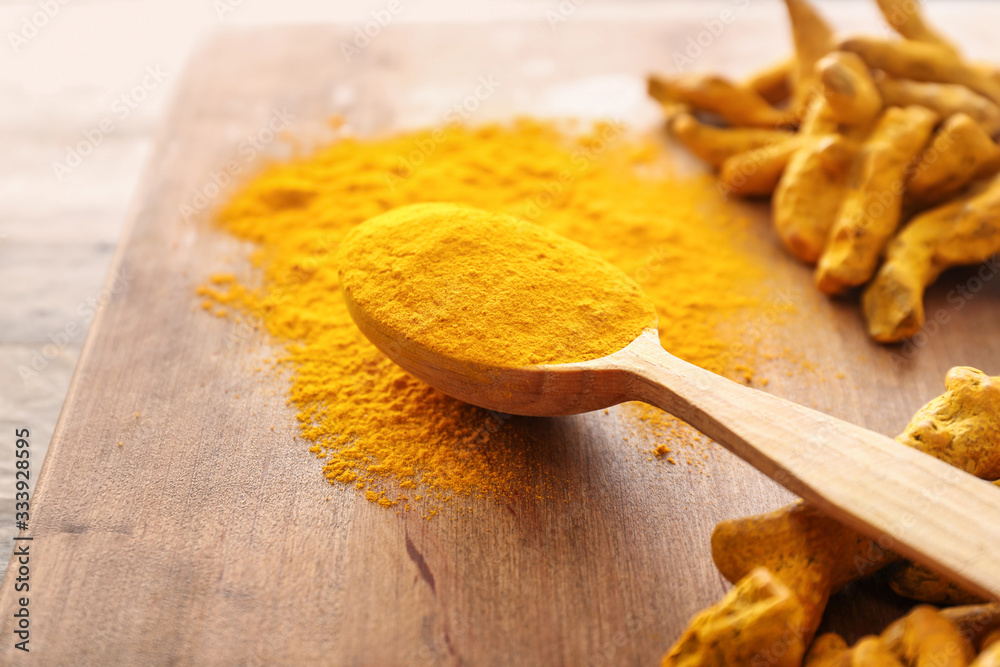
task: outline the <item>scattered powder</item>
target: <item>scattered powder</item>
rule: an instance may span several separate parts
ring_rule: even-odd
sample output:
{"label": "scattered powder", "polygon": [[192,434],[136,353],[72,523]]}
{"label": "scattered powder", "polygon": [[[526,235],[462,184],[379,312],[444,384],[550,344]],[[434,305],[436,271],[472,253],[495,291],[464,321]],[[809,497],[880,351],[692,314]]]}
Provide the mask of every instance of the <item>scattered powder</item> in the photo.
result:
{"label": "scattered powder", "polygon": [[[625,417],[621,426],[628,440],[636,439],[640,444],[642,452],[651,460],[663,457],[668,454],[673,455],[665,459],[670,463],[678,464],[676,457],[682,457],[683,462],[702,472],[706,470],[706,464],[714,453],[722,451],[722,447],[681,420],[650,405],[636,402],[627,404],[623,413]],[[650,448],[650,442],[656,443]]]}
{"label": "scattered powder", "polygon": [[[425,202],[454,202],[518,216],[586,245],[626,272],[649,296],[657,309],[661,342],[673,354],[718,373],[749,379],[754,363],[754,349],[719,333],[730,324],[764,308],[763,262],[740,248],[749,224],[719,199],[710,176],[683,178],[671,175],[667,159],[651,140],[636,140],[619,125],[598,125],[581,136],[553,123],[524,120],[508,125],[439,128],[375,140],[343,139],[313,154],[269,167],[235,195],[218,215],[222,226],[236,236],[258,244],[251,261],[260,269],[261,284],[243,284],[229,274],[214,275],[198,292],[218,304],[237,308],[284,346],[291,384],[289,401],[297,408],[301,433],[332,483],[351,485],[371,501],[384,506],[413,507],[432,517],[444,503],[477,494],[505,500],[526,493],[542,493],[532,464],[531,442],[537,422],[486,411],[452,400],[407,375],[374,348],[353,324],[339,290],[335,254],[346,233],[366,219],[403,205]],[[675,420],[643,405],[634,410],[653,431]]]}

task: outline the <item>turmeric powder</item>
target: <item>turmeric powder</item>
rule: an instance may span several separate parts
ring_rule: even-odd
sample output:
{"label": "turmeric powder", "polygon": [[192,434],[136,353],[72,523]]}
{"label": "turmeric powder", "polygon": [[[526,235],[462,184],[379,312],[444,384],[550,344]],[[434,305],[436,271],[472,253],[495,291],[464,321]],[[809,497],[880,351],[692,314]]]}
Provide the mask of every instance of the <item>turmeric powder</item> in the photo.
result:
{"label": "turmeric powder", "polygon": [[492,366],[512,367],[575,362],[600,358],[624,348],[647,328],[655,327],[656,315],[649,300],[632,280],[593,251],[541,227],[515,217],[452,204],[414,204],[377,216],[354,229],[342,242],[337,259],[342,289],[356,307],[374,316],[386,328],[420,347],[444,356]]}
{"label": "turmeric powder", "polygon": [[251,258],[260,271],[260,285],[232,279],[203,286],[202,297],[244,311],[283,348],[290,382],[289,399],[298,411],[300,434],[323,465],[324,476],[332,483],[349,485],[373,502],[432,515],[445,501],[479,495],[501,499],[544,492],[544,479],[532,474],[525,442],[533,436],[525,421],[462,404],[410,377],[372,346],[354,324],[339,292],[336,253],[346,234],[364,220],[406,204],[449,201],[514,215],[592,248],[638,283],[656,306],[662,343],[672,352],[693,363],[730,376],[754,365],[753,348],[736,348],[723,330],[750,310],[765,307],[765,263],[742,248],[751,224],[719,200],[711,177],[679,178],[671,175],[667,156],[652,141],[631,137],[620,125],[600,124],[584,132],[555,123],[523,120],[507,125],[435,128],[378,139],[344,138],[316,152],[268,167],[236,193],[217,215],[222,228],[257,245]]}

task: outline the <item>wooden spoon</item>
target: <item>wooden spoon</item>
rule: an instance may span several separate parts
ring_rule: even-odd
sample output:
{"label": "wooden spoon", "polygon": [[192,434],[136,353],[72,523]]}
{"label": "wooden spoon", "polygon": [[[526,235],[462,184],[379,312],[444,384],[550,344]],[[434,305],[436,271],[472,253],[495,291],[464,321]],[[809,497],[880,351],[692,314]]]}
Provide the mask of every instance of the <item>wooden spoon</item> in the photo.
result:
{"label": "wooden spoon", "polygon": [[837,520],[878,541],[879,545],[927,565],[967,589],[1000,600],[1000,491],[989,483],[890,438],[730,380],[676,358],[662,348],[655,328],[648,328],[623,349],[605,357],[582,362],[509,368],[444,356],[385,324],[355,301],[347,287],[343,295],[358,327],[377,347],[408,372],[450,396],[487,409],[517,415],[552,416],[576,414],[604,408],[628,401],[644,401],[679,417]]}

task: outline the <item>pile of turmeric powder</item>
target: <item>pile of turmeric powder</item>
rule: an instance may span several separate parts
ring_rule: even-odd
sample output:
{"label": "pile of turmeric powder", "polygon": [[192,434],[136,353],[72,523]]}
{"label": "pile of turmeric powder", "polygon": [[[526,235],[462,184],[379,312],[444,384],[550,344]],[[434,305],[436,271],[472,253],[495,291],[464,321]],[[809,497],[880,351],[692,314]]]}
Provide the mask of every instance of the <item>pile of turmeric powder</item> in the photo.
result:
{"label": "pile of turmeric powder", "polygon": [[774,227],[786,249],[799,260],[816,265],[815,284],[825,294],[838,295],[865,285],[862,307],[870,336],[879,342],[897,342],[915,335],[925,323],[923,292],[947,267],[985,262],[1000,250],[1000,78],[998,67],[967,62],[957,47],[926,23],[917,0],[876,0],[885,19],[902,37],[898,40],[864,36],[841,39],[808,0],[786,0],[796,55],[737,83],[712,74],[691,73],[673,79],[650,77],[649,93],[663,104],[671,134],[718,171],[720,189],[729,194],[752,196],[772,195]]}
{"label": "pile of turmeric powder", "polygon": [[750,223],[721,201],[708,177],[681,178],[671,175],[668,159],[653,141],[635,137],[619,124],[601,124],[582,130],[559,123],[522,120],[506,125],[450,126],[377,139],[344,138],[311,154],[270,166],[237,192],[217,215],[228,232],[257,244],[251,260],[259,268],[260,284],[246,284],[226,278],[199,290],[208,301],[251,315],[284,350],[291,382],[290,399],[298,411],[300,433],[323,464],[328,481],[352,485],[377,504],[434,513],[445,499],[480,494],[505,498],[532,488],[526,441],[534,436],[523,420],[488,412],[453,400],[407,375],[372,346],[355,326],[340,295],[336,254],[345,235],[364,220],[404,205],[425,202],[452,202],[512,214],[588,246],[634,279],[655,303],[663,345],[675,355],[719,373],[735,375],[738,367],[753,366],[752,349],[736,347],[719,331],[751,310],[764,307],[764,266],[741,246]]}
{"label": "pile of turmeric powder", "polygon": [[626,347],[646,329],[656,326],[656,315],[650,302],[634,282],[591,250],[535,224],[510,216],[453,204],[429,203],[401,207],[367,221],[347,235],[338,254],[341,286],[349,305],[375,320],[396,346],[404,342],[443,357],[493,367],[520,367],[538,364],[561,364],[601,358]]}

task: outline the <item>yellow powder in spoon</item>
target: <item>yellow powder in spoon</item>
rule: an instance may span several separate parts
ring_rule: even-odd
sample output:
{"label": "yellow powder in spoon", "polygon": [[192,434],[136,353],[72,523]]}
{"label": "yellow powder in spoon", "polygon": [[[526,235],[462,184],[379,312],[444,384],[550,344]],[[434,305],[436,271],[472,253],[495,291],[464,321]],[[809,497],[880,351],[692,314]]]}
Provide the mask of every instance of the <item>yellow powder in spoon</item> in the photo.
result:
{"label": "yellow powder in spoon", "polygon": [[346,299],[394,337],[448,358],[494,366],[512,367],[573,362],[604,357],[629,345],[644,329],[655,327],[657,317],[652,303],[629,277],[592,250],[537,225],[509,215],[454,204],[428,203],[401,207],[375,217],[354,229],[341,244],[337,259],[341,283]]}
{"label": "yellow powder in spoon", "polygon": [[[776,307],[768,300],[763,259],[742,247],[750,225],[736,209],[720,200],[711,176],[675,177],[663,165],[666,156],[655,142],[631,137],[621,125],[602,124],[581,133],[550,122],[523,120],[509,124],[470,128],[454,125],[374,139],[344,138],[313,153],[271,165],[237,191],[218,213],[220,226],[257,247],[250,259],[259,271],[253,282],[222,274],[201,289],[201,294],[257,326],[283,349],[290,380],[289,399],[297,411],[301,436],[319,460],[318,468],[332,484],[349,485],[373,502],[432,514],[444,505],[480,494],[517,507],[518,498],[547,493],[539,461],[546,431],[537,420],[495,414],[451,399],[405,373],[369,343],[354,324],[340,292],[336,254],[346,235],[364,220],[407,204],[449,201],[512,214],[589,247],[630,276],[652,300],[658,313],[661,342],[672,354],[717,372],[742,377],[756,364],[753,343],[728,332]],[[666,442],[675,454],[683,456],[683,434]]]}

